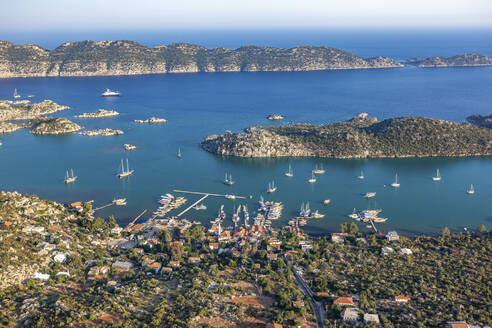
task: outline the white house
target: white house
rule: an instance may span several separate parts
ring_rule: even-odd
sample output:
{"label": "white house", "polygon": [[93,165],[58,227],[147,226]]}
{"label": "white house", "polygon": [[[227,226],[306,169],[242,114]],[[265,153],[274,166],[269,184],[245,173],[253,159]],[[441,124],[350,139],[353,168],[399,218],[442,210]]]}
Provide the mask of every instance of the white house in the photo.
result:
{"label": "white house", "polygon": [[33,277],[34,279],[45,280],[49,280],[50,276],[49,274],[45,274],[37,272],[36,272]]}
{"label": "white house", "polygon": [[57,254],[53,257],[54,262],[55,261],[61,263],[65,263],[68,257],[69,256],[65,253],[59,253]]}

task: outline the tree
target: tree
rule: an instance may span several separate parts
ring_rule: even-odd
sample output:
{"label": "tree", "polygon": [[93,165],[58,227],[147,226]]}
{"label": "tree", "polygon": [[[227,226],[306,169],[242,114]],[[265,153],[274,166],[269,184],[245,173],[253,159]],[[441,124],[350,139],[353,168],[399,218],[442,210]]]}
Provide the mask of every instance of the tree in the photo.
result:
{"label": "tree", "polygon": [[445,238],[449,238],[451,234],[449,229],[448,227],[444,227],[441,231],[441,237]]}
{"label": "tree", "polygon": [[112,215],[108,217],[108,223],[110,228],[114,228],[118,226],[118,225],[114,216],[115,215]]}
{"label": "tree", "polygon": [[477,232],[480,233],[486,233],[487,231],[486,226],[485,228],[484,224],[482,224],[477,228]]}

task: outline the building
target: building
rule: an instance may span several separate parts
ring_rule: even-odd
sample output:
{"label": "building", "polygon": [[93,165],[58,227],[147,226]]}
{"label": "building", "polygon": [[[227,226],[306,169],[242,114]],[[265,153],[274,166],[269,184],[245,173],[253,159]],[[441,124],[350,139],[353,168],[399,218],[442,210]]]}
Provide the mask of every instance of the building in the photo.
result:
{"label": "building", "polygon": [[353,298],[351,297],[339,297],[335,299],[333,303],[342,306],[352,306],[354,305]]}
{"label": "building", "polygon": [[277,259],[277,254],[272,253],[268,253],[267,255],[267,259],[271,261],[276,261]]}
{"label": "building", "polygon": [[180,266],[180,265],[179,261],[171,260],[170,262],[169,260],[169,264],[171,267],[175,267],[175,268]]}
{"label": "building", "polygon": [[50,276],[49,274],[45,274],[37,272],[36,272],[33,277],[35,279],[44,280],[46,280],[44,281],[49,280]]}
{"label": "building", "polygon": [[269,328],[283,328],[283,325],[275,323],[271,324],[273,323],[269,323],[264,327]]}
{"label": "building", "polygon": [[378,314],[371,314],[365,313],[363,317],[364,323],[368,323],[373,322],[379,325],[379,323],[380,323]]}
{"label": "building", "polygon": [[69,256],[65,253],[59,253],[57,254],[53,257],[54,262],[55,261],[61,263],[65,263],[68,257]]}
{"label": "building", "polygon": [[89,269],[88,275],[92,276],[103,275],[108,273],[109,271],[109,267],[105,266],[95,266]]}
{"label": "building", "polygon": [[407,255],[411,255],[414,253],[410,250],[412,249],[405,248],[402,248],[400,251],[401,254]]}
{"label": "building", "polygon": [[386,234],[385,238],[389,240],[387,241],[395,241],[399,240],[399,236],[396,231],[390,231]]}
{"label": "building", "polygon": [[292,304],[294,307],[304,307],[304,301],[300,300],[298,301],[293,301]]}
{"label": "building", "polygon": [[133,265],[131,262],[121,261],[117,261],[112,264],[112,266],[113,268],[123,270],[131,270],[133,269]]}
{"label": "building", "polygon": [[409,297],[401,295],[398,295],[394,297],[394,301],[398,303],[407,303],[409,301]]}
{"label": "building", "polygon": [[317,292],[316,295],[318,297],[329,297],[329,293],[327,292]]}
{"label": "building", "polygon": [[454,322],[448,322],[446,327],[449,328],[468,328],[470,327],[466,322],[462,321],[458,321]]}
{"label": "building", "polygon": [[382,250],[382,255],[389,255],[394,253],[394,249],[390,247],[383,247]]}
{"label": "building", "polygon": [[152,262],[151,264],[147,265],[147,269],[148,268],[152,270],[154,270],[155,273],[159,273],[158,272],[161,268],[162,265],[158,262]]}
{"label": "building", "polygon": [[356,322],[358,321],[359,313],[359,309],[357,308],[345,308],[340,314],[341,319],[344,321],[352,322]]}
{"label": "building", "polygon": [[190,262],[188,263],[196,264],[201,262],[201,261],[200,257],[189,257],[188,261]]}
{"label": "building", "polygon": [[331,241],[337,243],[342,243],[344,242],[344,238],[348,236],[348,233],[332,233],[331,236]]}

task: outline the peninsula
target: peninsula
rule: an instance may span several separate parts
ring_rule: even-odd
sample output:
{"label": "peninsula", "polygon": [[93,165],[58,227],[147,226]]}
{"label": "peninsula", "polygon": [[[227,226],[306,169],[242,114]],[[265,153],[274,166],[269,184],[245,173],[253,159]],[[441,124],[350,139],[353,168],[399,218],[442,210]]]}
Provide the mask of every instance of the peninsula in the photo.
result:
{"label": "peninsula", "polygon": [[461,124],[437,119],[408,117],[399,117],[379,121],[363,113],[347,121],[324,125],[298,124],[286,126],[271,126],[249,127],[242,133],[236,133],[226,132],[225,134],[208,136],[200,145],[205,150],[215,154],[242,157],[320,157],[343,158],[382,158],[425,157],[442,156],[449,157],[472,156],[492,156],[492,130],[465,124]]}
{"label": "peninsula", "polygon": [[472,115],[468,117],[467,116],[467,121],[475,125],[492,129],[492,115],[485,116],[481,115]]}
{"label": "peninsula", "polygon": [[79,125],[72,122],[65,118],[42,118],[31,121],[31,133],[36,134],[52,135],[63,134],[67,134],[77,132],[83,128]]}
{"label": "peninsula", "polygon": [[52,76],[89,76],[179,73],[206,72],[272,71],[310,71],[315,70],[379,68],[400,67],[401,64],[389,58],[377,57],[364,59],[348,52],[330,47],[322,47],[304,46],[287,49],[268,47],[246,46],[233,50],[226,48],[209,49],[196,45],[181,43],[150,48],[133,41],[99,41],[67,42],[51,51],[34,44],[18,45],[0,40],[0,78]]}
{"label": "peninsula", "polygon": [[404,64],[416,66],[421,67],[439,67],[462,66],[488,66],[492,65],[492,59],[484,55],[473,53],[475,54],[470,54],[460,55],[449,57],[430,57],[425,59],[415,58],[406,61]]}

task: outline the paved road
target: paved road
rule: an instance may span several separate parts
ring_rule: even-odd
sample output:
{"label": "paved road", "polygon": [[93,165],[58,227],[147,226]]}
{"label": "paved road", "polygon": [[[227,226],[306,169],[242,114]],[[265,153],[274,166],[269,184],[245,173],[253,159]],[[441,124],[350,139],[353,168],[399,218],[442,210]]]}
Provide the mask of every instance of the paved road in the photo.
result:
{"label": "paved road", "polygon": [[323,304],[315,300],[314,295],[311,289],[306,283],[302,277],[297,271],[295,267],[292,267],[292,271],[295,277],[296,284],[300,287],[303,293],[310,298],[310,302],[313,309],[315,313],[318,328],[325,328],[324,323],[326,316]]}

